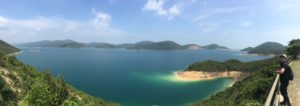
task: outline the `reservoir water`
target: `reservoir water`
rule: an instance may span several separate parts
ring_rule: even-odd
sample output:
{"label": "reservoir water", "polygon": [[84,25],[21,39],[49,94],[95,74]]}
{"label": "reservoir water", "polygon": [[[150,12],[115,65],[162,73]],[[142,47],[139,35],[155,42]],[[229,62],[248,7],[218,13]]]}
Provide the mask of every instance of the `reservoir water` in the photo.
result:
{"label": "reservoir water", "polygon": [[171,106],[181,105],[202,100],[217,92],[225,89],[231,82],[231,78],[222,78],[204,81],[183,81],[177,80],[174,76],[174,72],[184,70],[188,65],[198,61],[211,60],[224,61],[230,59],[237,59],[241,61],[248,61],[259,60],[269,58],[269,56],[252,55],[248,55],[244,52],[232,50],[184,50],[162,51],[140,50],[112,49],[82,48],[30,48],[20,47],[24,53],[17,55],[18,59],[25,63],[33,66],[41,70],[50,69],[54,76],[61,75],[65,78],[66,82],[79,89],[91,95],[99,97],[110,101],[114,101],[124,105],[134,106],[136,105],[141,106],[158,105]]}

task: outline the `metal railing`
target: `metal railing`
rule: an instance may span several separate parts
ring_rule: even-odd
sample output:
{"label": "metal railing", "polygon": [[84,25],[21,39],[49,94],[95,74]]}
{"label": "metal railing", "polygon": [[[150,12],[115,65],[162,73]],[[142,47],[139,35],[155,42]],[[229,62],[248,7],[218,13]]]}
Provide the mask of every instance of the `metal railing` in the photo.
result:
{"label": "metal railing", "polygon": [[[271,89],[269,93],[265,103],[264,106],[279,106],[280,101],[279,97],[280,99],[280,85],[279,76],[281,75],[277,74]],[[289,64],[294,58],[292,56],[287,59],[287,63]]]}

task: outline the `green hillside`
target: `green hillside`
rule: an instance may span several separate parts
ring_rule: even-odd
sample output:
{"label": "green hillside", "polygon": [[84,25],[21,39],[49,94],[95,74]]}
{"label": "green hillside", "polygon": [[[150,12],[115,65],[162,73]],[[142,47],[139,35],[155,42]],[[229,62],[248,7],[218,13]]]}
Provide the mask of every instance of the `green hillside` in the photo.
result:
{"label": "green hillside", "polygon": [[142,42],[135,44],[136,45],[128,49],[143,49],[158,50],[171,50],[180,49],[184,49],[181,45],[175,42],[171,41],[164,41],[160,42]]}
{"label": "green hillside", "polygon": [[262,44],[255,47],[249,51],[248,52],[248,53],[257,54],[280,54],[285,53],[286,47],[279,43],[275,42],[266,42]]}
{"label": "green hillside", "polygon": [[252,47],[248,47],[241,50],[242,51],[250,51],[254,48]]}
{"label": "green hillside", "polygon": [[42,41],[32,42],[19,44],[18,46],[29,47],[56,47],[71,48],[78,48],[87,47],[86,44],[77,42],[72,40],[56,40],[52,41],[48,40],[44,40]]}
{"label": "green hillside", "polygon": [[[229,87],[225,90],[217,93],[211,96],[206,100],[199,102],[192,103],[189,105],[196,106],[261,106],[264,102],[272,85],[273,82],[276,75],[275,74],[272,70],[276,69],[278,67],[277,65],[279,60],[275,56],[275,58],[258,61],[242,63],[237,61],[228,61],[223,63],[229,63],[233,63],[232,67],[248,70],[248,72],[252,71],[249,76],[244,79],[240,81],[238,81],[231,87]],[[227,65],[221,65],[222,63],[218,63],[209,66],[217,66],[216,70],[222,70],[226,69]],[[211,62],[207,62],[201,64],[204,66],[198,66],[201,67],[210,67],[203,65],[207,64]],[[243,66],[237,67],[234,66],[239,65],[239,64]],[[211,70],[215,70],[213,69],[208,69]]]}
{"label": "green hillside", "polygon": [[20,50],[19,49],[14,47],[2,40],[0,40],[0,52],[10,53],[19,52]]}
{"label": "green hillside", "polygon": [[227,47],[218,45],[219,44],[209,44],[211,45],[203,46],[204,49],[229,49]]}
{"label": "green hillside", "polygon": [[51,47],[76,48],[88,47],[99,48],[117,48],[132,49],[141,50],[139,49],[152,50],[188,50],[207,49],[228,49],[227,47],[218,45],[219,44],[211,44],[206,46],[202,46],[195,44],[191,44],[181,45],[173,41],[162,41],[158,42],[148,41],[142,41],[135,43],[130,43],[114,44],[102,42],[83,43],[74,41],[72,40],[56,40],[52,41],[48,40],[44,40],[42,41],[32,42],[19,44],[18,46],[29,47]]}
{"label": "green hillside", "polygon": [[225,61],[226,62],[221,62],[209,60],[201,62],[196,62],[188,66],[185,70],[186,71],[199,71],[216,72],[220,72],[228,70],[241,71],[250,72],[254,71],[259,67],[263,67],[267,65],[273,64],[274,60],[275,61],[273,58],[271,59],[260,60],[248,62],[241,62],[238,60],[233,59]]}

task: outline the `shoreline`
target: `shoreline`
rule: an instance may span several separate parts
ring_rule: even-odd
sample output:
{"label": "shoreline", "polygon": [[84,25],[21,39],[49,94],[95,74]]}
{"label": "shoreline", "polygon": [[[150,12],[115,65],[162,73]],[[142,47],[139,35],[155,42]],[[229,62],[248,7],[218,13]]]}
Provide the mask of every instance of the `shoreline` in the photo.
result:
{"label": "shoreline", "polygon": [[175,75],[176,79],[183,81],[194,81],[209,80],[213,80],[213,79],[229,77],[233,78],[233,84],[229,85],[231,86],[235,83],[234,82],[238,81],[246,77],[244,76],[248,76],[246,75],[248,74],[240,71],[231,71],[217,72],[213,72],[197,71],[179,71],[175,72]]}
{"label": "shoreline", "polygon": [[17,52],[10,53],[7,55],[11,56],[14,56],[22,53],[24,51],[19,51]]}

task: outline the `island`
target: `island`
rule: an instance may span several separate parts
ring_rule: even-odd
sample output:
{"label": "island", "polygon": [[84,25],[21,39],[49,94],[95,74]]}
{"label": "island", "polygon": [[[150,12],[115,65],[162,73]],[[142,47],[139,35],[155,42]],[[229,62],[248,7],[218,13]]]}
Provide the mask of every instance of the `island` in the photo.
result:
{"label": "island", "polygon": [[219,44],[212,44],[205,46],[202,48],[207,49],[229,49],[227,47],[218,45]]}
{"label": "island", "polygon": [[279,43],[275,42],[267,42],[263,43],[253,48],[254,47],[248,47],[241,50],[241,51],[245,51],[250,54],[280,54],[285,53],[287,47]]}
{"label": "island", "polygon": [[54,41],[46,40],[34,42],[32,42],[17,44],[15,45],[22,47],[48,47],[67,48],[119,48],[135,50],[190,50],[209,49],[230,49],[224,46],[221,46],[217,44],[210,44],[205,46],[201,46],[196,44],[188,44],[182,45],[176,42],[172,41],[169,40],[156,42],[152,41],[142,41],[134,43],[128,43],[114,44],[102,42],[98,42],[84,43],[71,40],[67,40],[55,40]]}

